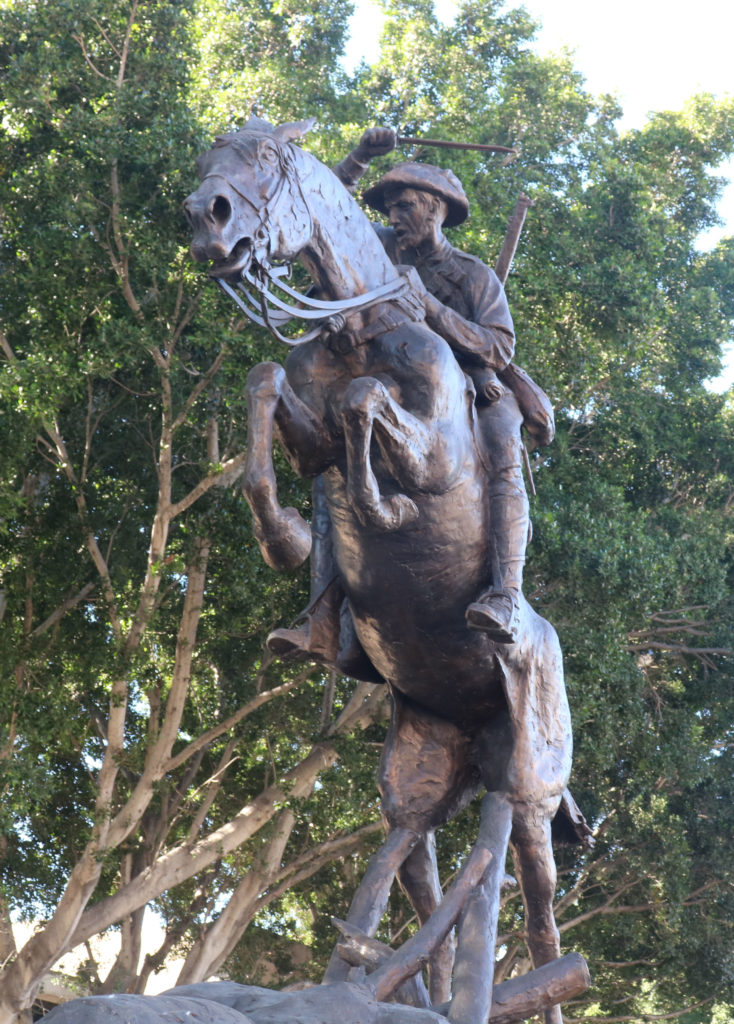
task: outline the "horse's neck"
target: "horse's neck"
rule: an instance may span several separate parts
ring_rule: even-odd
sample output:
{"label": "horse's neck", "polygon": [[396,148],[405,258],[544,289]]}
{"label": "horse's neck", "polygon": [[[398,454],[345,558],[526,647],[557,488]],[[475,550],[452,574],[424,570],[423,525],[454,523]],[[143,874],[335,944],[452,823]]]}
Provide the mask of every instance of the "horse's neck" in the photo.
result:
{"label": "horse's neck", "polygon": [[309,242],[299,258],[320,290],[329,298],[338,299],[365,293],[395,278],[397,274],[368,219],[356,202],[332,172],[311,157],[301,181],[304,198],[309,208],[313,222],[313,232]]}

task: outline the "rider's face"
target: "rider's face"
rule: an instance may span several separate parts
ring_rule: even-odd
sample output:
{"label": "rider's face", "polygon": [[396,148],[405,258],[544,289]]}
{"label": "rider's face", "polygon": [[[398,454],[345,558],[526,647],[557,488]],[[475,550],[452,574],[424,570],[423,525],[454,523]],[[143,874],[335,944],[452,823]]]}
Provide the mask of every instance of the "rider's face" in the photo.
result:
{"label": "rider's face", "polygon": [[430,197],[414,189],[406,188],[387,195],[385,200],[388,214],[389,225],[394,229],[400,248],[418,248],[424,243],[435,238],[435,219],[433,206],[430,202]]}

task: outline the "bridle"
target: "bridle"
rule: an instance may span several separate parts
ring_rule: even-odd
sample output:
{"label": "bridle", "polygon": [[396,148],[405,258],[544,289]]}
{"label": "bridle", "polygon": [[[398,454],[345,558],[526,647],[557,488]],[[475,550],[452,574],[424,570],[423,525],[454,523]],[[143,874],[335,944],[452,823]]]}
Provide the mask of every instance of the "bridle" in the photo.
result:
{"label": "bridle", "polygon": [[[266,258],[253,261],[243,269],[235,287],[222,278],[214,278],[222,291],[233,300],[250,321],[268,330],[277,340],[290,346],[296,346],[312,340],[323,334],[335,334],[344,329],[347,315],[366,310],[378,303],[395,299],[405,294],[409,286],[407,279],[401,275],[389,282],[360,295],[338,300],[321,300],[299,292],[285,283],[291,272],[290,262],[276,268]],[[281,173],[277,184],[262,206],[258,207],[220,172],[213,172],[204,178],[220,177],[255,210],[260,222],[254,234],[260,239],[270,237],[270,212],[280,199],[287,185],[292,195],[296,189],[309,219],[309,235],[313,235],[314,225],[313,215],[305,196],[290,153],[273,139],[269,139],[278,154]],[[315,323],[311,329],[295,337],[289,337],[281,333],[280,329],[295,319]],[[273,286],[299,304],[295,306],[274,293]]]}

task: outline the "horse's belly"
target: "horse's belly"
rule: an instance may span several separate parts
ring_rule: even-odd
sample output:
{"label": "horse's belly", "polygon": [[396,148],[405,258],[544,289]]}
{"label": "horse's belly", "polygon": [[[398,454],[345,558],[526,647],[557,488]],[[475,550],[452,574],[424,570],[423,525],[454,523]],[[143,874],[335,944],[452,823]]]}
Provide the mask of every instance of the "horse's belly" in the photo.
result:
{"label": "horse's belly", "polygon": [[326,482],[334,531],[336,559],[361,643],[378,671],[403,693],[442,716],[458,720],[489,715],[505,701],[493,646],[482,634],[467,629],[464,610],[490,583],[489,525],[484,481],[471,479],[441,495],[411,494],[421,512],[415,523],[390,533],[361,525],[347,502],[339,473]]}

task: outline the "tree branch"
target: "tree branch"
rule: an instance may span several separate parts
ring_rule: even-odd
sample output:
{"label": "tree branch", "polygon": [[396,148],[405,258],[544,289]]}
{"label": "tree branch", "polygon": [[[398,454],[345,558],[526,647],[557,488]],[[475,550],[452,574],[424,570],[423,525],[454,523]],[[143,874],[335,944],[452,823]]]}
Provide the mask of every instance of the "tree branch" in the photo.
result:
{"label": "tree branch", "polygon": [[[220,368],[227,352],[227,348],[223,347],[214,360],[209,368],[192,389],[188,395],[181,409],[173,422],[172,429],[175,430],[183,424],[186,420],[189,412],[201,394],[208,386]],[[184,326],[183,321],[177,329],[176,334],[178,335]]]}
{"label": "tree branch", "polygon": [[111,37],[104,27],[97,18],[91,18],[92,22],[118,58],[121,59],[122,55],[119,49],[115,45]]}
{"label": "tree branch", "polygon": [[155,785],[165,774],[172,747],[177,737],[189,687],[193,654],[202,607],[210,547],[208,539],[199,539],[187,568],[188,583],[177,641],[171,684],[160,733],[154,742],[147,747],[143,772],[130,797],[111,822],[109,832],[109,844],[118,845],[136,828],[153,795]]}
{"label": "tree branch", "polygon": [[118,75],[116,82],[117,91],[121,89],[125,79],[126,69],[129,54],[132,31],[137,13],[138,5],[138,0],[133,0],[131,11],[127,26],[123,44]]}
{"label": "tree branch", "polygon": [[135,909],[160,895],[164,891],[197,874],[250,839],[276,814],[277,808],[290,798],[298,799],[309,795],[320,772],[334,763],[338,756],[335,745],[321,744],[314,747],[304,760],[284,775],[280,784],[270,785],[226,823],[195,844],[182,843],[163,854],[131,884],[120,888],[116,893],[101,900],[82,914],[74,934],[69,943],[57,956],[115,923]]}
{"label": "tree branch", "polygon": [[[0,895],[0,971],[15,956],[17,949],[15,939],[12,928],[12,923],[9,908],[4,898]],[[5,852],[0,847],[0,852]]]}
{"label": "tree branch", "polygon": [[[188,831],[189,842],[194,842],[221,788],[222,782],[228,768],[234,761],[233,755],[238,743],[237,737],[232,737],[227,744],[221,756],[216,770],[211,777],[197,789],[205,791],[204,799],[196,812]],[[196,794],[191,794],[192,799]]]}
{"label": "tree branch", "polygon": [[108,82],[113,82],[113,79],[100,71],[89,55],[83,37],[72,33],[71,37],[80,47],[84,60],[96,76]]}
{"label": "tree branch", "polygon": [[214,486],[227,486],[236,476],[244,465],[247,454],[243,452],[224,462],[218,470],[207,475],[180,501],[170,506],[169,513],[171,519],[175,518],[192,505],[204,494]]}
{"label": "tree branch", "polygon": [[312,876],[324,865],[338,859],[342,859],[363,847],[366,838],[376,833],[384,831],[384,824],[379,818],[353,832],[328,840],[306,851],[282,867],[280,873],[274,878],[272,887],[265,893],[261,895],[258,905],[258,910],[263,909],[289,889]]}
{"label": "tree branch", "polygon": [[110,163],[110,182],[112,198],[112,203],[110,216],[113,236],[117,255],[113,255],[111,246],[108,250],[113,266],[122,286],[123,295],[129,307],[138,321],[142,322],[144,318],[142,309],[132,289],[129,271],[129,259],[123,236],[120,222],[121,214],[121,208],[120,204],[121,190],[119,181],[118,162],[116,158]]}
{"label": "tree branch", "polygon": [[233,949],[258,909],[258,898],[261,891],[266,888],[279,866],[296,820],[295,816],[290,809],[285,809],[276,816],[275,834],[260,851],[260,866],[253,865],[245,874],[216,920],[205,930],[190,951],[177,980],[177,985],[188,984],[203,981],[218,969]]}
{"label": "tree branch", "polygon": [[262,706],[272,700],[289,692],[295,687],[303,684],[308,678],[310,674],[310,669],[306,669],[293,679],[267,691],[263,691],[236,712],[215,727],[210,729],[189,743],[177,754],[169,759],[165,767],[166,773],[170,773],[180,766],[193,755],[209,745],[220,736],[232,729],[241,721]]}
{"label": "tree branch", "polygon": [[17,358],[10,344],[4,331],[0,327],[0,347],[9,362],[14,364],[17,362]]}
{"label": "tree branch", "polygon": [[[173,886],[195,875],[248,840],[277,813],[278,807],[290,799],[301,799],[310,794],[320,773],[335,762],[339,757],[336,743],[323,742],[315,745],[304,759],[283,775],[280,783],[268,786],[253,800],[247,804],[229,821],[196,843],[183,843],[167,851],[132,883],[100,901],[82,914],[75,932],[68,944],[57,952],[57,958],[69,949],[101,931]],[[384,699],[383,687],[364,684],[371,692],[368,699],[360,699],[358,712],[354,707],[344,720],[345,728],[365,727],[375,720]]]}
{"label": "tree branch", "polygon": [[88,524],[86,499],[75,473],[64,441],[59,431],[58,424],[54,421],[43,425],[53,444],[52,449],[55,453],[58,464],[71,485],[78,512],[81,518],[87,549],[98,572],[102,583],[102,590],[107,603],[113,632],[118,640],[122,638],[122,625],[107,563],[99,547],[97,540]]}
{"label": "tree branch", "polygon": [[[188,305],[186,311],[182,317],[180,317],[180,308],[182,303],[183,289],[183,279],[180,279],[175,309],[174,318],[176,321],[176,326],[169,337],[167,345],[167,351],[172,355],[183,332],[190,322],[193,315],[199,305],[202,296],[205,292],[204,288],[200,289],[194,296]],[[223,346],[222,350],[219,354],[223,357],[226,352],[226,346]],[[219,367],[218,365],[212,374],[212,377]]]}
{"label": "tree branch", "polygon": [[650,649],[660,650],[665,652],[692,655],[698,657],[705,655],[717,655],[730,656],[734,654],[734,650],[727,648],[720,648],[692,647],[684,644],[666,643],[659,641],[644,641],[637,644],[626,645],[623,649],[632,653],[642,653]]}
{"label": "tree branch", "polygon": [[167,927],[164,939],[160,947],[152,954],[146,954],[142,967],[135,982],[134,989],[135,994],[142,994],[145,990],[149,976],[162,967],[169,953],[184,936],[197,916],[205,909],[209,900],[209,892],[211,884],[217,872],[217,862],[203,876],[192,901],[188,906],[186,919],[181,919],[174,925]]}
{"label": "tree branch", "polygon": [[67,612],[83,601],[95,588],[94,582],[89,582],[77,593],[67,598],[43,622],[33,629],[30,635],[32,637],[40,636],[53,627],[56,623],[60,621]]}

